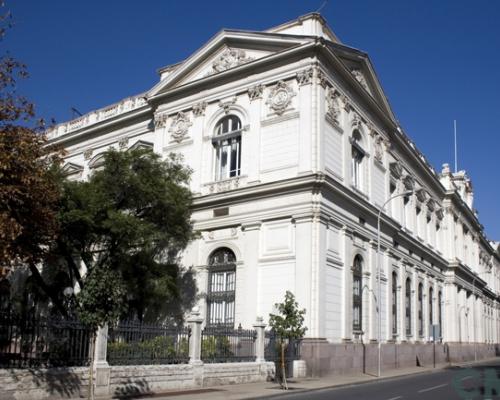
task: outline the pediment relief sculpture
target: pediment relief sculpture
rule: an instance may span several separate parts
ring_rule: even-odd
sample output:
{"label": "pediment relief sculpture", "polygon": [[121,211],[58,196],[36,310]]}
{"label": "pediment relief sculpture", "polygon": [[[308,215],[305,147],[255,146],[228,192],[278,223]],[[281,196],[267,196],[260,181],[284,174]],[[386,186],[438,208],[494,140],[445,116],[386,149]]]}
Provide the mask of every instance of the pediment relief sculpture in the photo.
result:
{"label": "pediment relief sculpture", "polygon": [[296,94],[290,85],[284,81],[279,81],[270,92],[267,99],[266,103],[276,114],[281,115],[285,112],[287,108],[291,105],[292,99]]}
{"label": "pediment relief sculpture", "polygon": [[187,136],[189,127],[193,125],[186,113],[182,112],[179,112],[174,119],[171,125],[169,130],[171,137],[173,141],[180,142]]}
{"label": "pediment relief sculpture", "polygon": [[224,50],[222,54],[213,61],[212,66],[212,73],[217,73],[222,72],[253,60],[253,57],[247,57],[245,51],[241,49],[233,49],[229,48]]}
{"label": "pediment relief sculpture", "polygon": [[351,70],[351,72],[355,78],[361,85],[365,90],[369,91],[369,88],[365,77],[363,73],[358,69],[355,68]]}

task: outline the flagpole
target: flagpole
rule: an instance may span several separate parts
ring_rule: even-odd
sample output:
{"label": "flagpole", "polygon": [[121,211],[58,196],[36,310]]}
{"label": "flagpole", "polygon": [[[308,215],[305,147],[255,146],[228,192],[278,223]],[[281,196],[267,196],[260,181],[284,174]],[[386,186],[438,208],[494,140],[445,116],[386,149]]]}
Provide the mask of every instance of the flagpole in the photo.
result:
{"label": "flagpole", "polygon": [[454,149],[455,167],[455,173],[459,172],[458,171],[457,164],[457,133],[456,124],[456,120],[454,120]]}

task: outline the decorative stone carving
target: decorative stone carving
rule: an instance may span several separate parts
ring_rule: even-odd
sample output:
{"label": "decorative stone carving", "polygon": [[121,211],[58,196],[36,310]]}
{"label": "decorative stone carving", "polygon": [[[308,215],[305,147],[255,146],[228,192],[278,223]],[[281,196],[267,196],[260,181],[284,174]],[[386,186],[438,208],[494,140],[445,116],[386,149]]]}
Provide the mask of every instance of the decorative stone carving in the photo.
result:
{"label": "decorative stone carving", "polygon": [[233,236],[233,237],[237,235],[237,228],[233,228],[235,227],[231,228],[231,236]]}
{"label": "decorative stone carving", "polygon": [[377,136],[374,143],[374,157],[378,162],[382,162],[383,160],[383,152],[382,143],[383,139],[379,136]]}
{"label": "decorative stone carving", "polygon": [[118,142],[118,146],[120,150],[123,150],[127,148],[129,140],[128,137],[122,137],[124,138],[120,138],[120,140]]}
{"label": "decorative stone carving", "polygon": [[256,100],[257,99],[262,98],[264,87],[262,84],[258,84],[253,86],[248,89],[248,94],[250,101]]}
{"label": "decorative stone carving", "polygon": [[194,104],[193,107],[193,115],[196,117],[205,115],[205,111],[207,106],[207,103],[203,101],[202,102]]}
{"label": "decorative stone carving", "polygon": [[208,238],[212,240],[214,239],[214,233],[213,231],[209,231],[208,234]]}
{"label": "decorative stone carving", "polygon": [[346,112],[350,112],[350,111],[352,108],[349,98],[346,95],[342,94],[341,97],[340,96],[344,108]]}
{"label": "decorative stone carving", "polygon": [[185,138],[192,123],[187,115],[183,112],[179,112],[172,123],[169,130],[173,141],[180,142]]}
{"label": "decorative stone carving", "polygon": [[251,57],[247,57],[245,51],[241,49],[231,49],[229,48],[224,51],[212,64],[213,73],[217,73],[222,72],[253,60]]}
{"label": "decorative stone carving", "polygon": [[210,183],[209,185],[209,189],[210,193],[216,193],[223,192],[236,189],[240,186],[240,181],[241,177],[236,177],[224,180]]}
{"label": "decorative stone carving", "polygon": [[403,169],[401,163],[399,162],[400,161],[390,162],[389,166],[391,173],[394,177],[399,178],[401,177],[403,173]]}
{"label": "decorative stone carving", "polygon": [[154,125],[155,129],[159,129],[165,127],[167,123],[167,119],[168,119],[166,114],[155,114],[154,117]]}
{"label": "decorative stone carving", "polygon": [[227,101],[223,102],[222,100],[220,101],[219,102],[219,107],[223,108],[225,114],[228,114],[230,110],[230,107],[236,103],[237,98],[235,97],[233,97],[233,98]]}
{"label": "decorative stone carving", "polygon": [[93,154],[93,149],[89,149],[85,150],[83,154],[84,156],[84,160],[90,160]]}
{"label": "decorative stone carving", "polygon": [[320,70],[318,70],[317,76],[319,84],[325,89],[330,85],[327,76]]}
{"label": "decorative stone carving", "polygon": [[328,91],[326,98],[327,108],[327,117],[331,118],[334,123],[339,124],[339,118],[341,113],[339,101],[340,93],[334,89],[330,88]]}
{"label": "decorative stone carving", "polygon": [[360,129],[362,125],[362,120],[359,114],[358,113],[354,113],[353,118],[352,116],[351,127],[354,129]]}
{"label": "decorative stone carving", "polygon": [[276,85],[270,92],[266,103],[276,114],[281,115],[284,113],[291,103],[293,98],[296,94],[291,87],[291,86],[284,81],[279,81]]}
{"label": "decorative stone carving", "polygon": [[365,77],[362,72],[358,69],[352,69],[351,72],[354,76],[356,80],[360,83],[363,88],[368,91],[368,85]]}
{"label": "decorative stone carving", "polygon": [[300,71],[296,74],[296,78],[300,86],[309,84],[311,83],[313,78],[314,72],[313,68],[310,68]]}

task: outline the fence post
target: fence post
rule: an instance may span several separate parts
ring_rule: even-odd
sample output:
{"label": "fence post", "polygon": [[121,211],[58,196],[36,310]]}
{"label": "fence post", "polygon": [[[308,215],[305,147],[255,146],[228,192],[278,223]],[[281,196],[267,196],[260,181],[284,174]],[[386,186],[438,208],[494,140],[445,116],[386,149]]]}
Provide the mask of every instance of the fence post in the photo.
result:
{"label": "fence post", "polygon": [[102,327],[99,327],[97,331],[94,352],[94,364],[93,366],[95,370],[95,394],[99,396],[109,394],[110,374],[110,367],[107,361],[107,353],[108,331],[108,326],[107,324]]}
{"label": "fence post", "polygon": [[253,326],[257,334],[255,346],[256,356],[256,362],[265,362],[265,329],[266,325],[264,322],[262,317],[257,317],[255,324]]}
{"label": "fence post", "polygon": [[200,316],[200,312],[198,307],[194,307],[190,315],[187,320],[191,330],[190,334],[189,343],[189,364],[202,364],[201,357],[201,343],[202,339],[201,334],[201,326],[203,322],[203,318]]}

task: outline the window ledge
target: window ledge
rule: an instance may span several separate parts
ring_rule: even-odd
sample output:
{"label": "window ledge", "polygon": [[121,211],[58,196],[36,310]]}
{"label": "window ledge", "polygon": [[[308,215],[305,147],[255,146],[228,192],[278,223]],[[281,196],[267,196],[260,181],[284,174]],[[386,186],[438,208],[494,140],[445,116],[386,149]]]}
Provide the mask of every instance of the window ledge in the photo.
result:
{"label": "window ledge", "polygon": [[218,181],[215,181],[207,183],[202,186],[202,194],[206,195],[224,192],[237,189],[243,186],[246,186],[247,182],[247,175],[241,175],[234,177]]}

